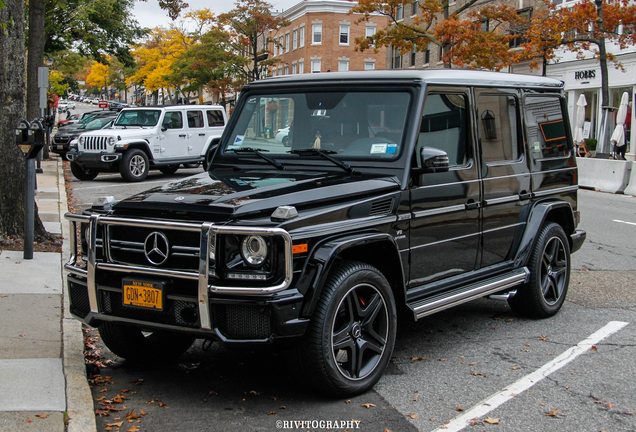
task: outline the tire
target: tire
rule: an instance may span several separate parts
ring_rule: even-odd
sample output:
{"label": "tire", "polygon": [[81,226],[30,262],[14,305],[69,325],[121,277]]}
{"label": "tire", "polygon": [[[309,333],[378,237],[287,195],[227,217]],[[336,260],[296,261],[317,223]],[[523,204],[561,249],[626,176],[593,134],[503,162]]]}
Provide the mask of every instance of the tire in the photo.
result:
{"label": "tire", "polygon": [[298,365],[308,381],[321,393],[338,397],[355,395],[367,391],[377,383],[390,360],[395,341],[397,323],[395,301],[390,287],[386,279],[379,270],[367,264],[356,262],[344,262],[333,270],[323,290],[304,338],[297,348]]}
{"label": "tire", "polygon": [[166,331],[156,331],[146,335],[139,328],[115,322],[104,322],[98,328],[100,336],[105,345],[115,354],[128,360],[136,362],[145,361],[160,362],[173,361],[188,350],[194,342],[195,338],[186,335],[174,333]]}
{"label": "tire", "polygon": [[184,169],[185,168],[189,168],[190,169],[200,167],[198,166],[202,163],[198,162],[195,162],[197,163],[187,163],[183,164]]}
{"label": "tire", "polygon": [[89,180],[93,180],[99,174],[99,170],[95,169],[88,168],[84,168],[75,162],[71,162],[71,170],[73,175],[79,180],[85,181]]}
{"label": "tire", "polygon": [[560,309],[565,299],[568,289],[570,273],[570,250],[567,237],[562,227],[556,223],[550,222],[543,226],[532,250],[528,265],[530,272],[529,282],[519,288],[516,295],[508,300],[510,307],[517,313],[532,318],[546,318],[555,315]]}
{"label": "tire", "polygon": [[177,165],[173,165],[163,166],[159,168],[160,172],[161,172],[166,175],[171,175],[177,172],[179,168],[179,167],[178,163]]}
{"label": "tire", "polygon": [[203,167],[204,171],[208,171],[212,158],[214,154],[214,150],[217,148],[215,146],[214,149],[210,149],[206,154],[205,160],[203,162]]}
{"label": "tire", "polygon": [[149,161],[147,155],[141,149],[133,149],[124,153],[124,154],[120,163],[120,173],[123,178],[128,181],[135,182],[143,181],[147,177],[149,169]]}
{"label": "tire", "polygon": [[284,136],[282,140],[282,144],[286,147],[290,147],[291,146],[291,142],[288,136]]}

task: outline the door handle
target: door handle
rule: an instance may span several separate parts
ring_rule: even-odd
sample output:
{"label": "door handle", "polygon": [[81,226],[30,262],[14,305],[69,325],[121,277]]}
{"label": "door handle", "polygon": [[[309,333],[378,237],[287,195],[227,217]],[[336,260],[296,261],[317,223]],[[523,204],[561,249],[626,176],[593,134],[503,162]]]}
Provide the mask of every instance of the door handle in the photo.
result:
{"label": "door handle", "polygon": [[184,137],[185,139],[186,135],[187,134],[180,134],[179,137]]}
{"label": "door handle", "polygon": [[466,203],[465,206],[466,210],[470,210],[479,208],[480,207],[480,203],[478,202],[468,202],[470,203]]}
{"label": "door handle", "polygon": [[203,133],[199,133],[199,136],[204,136],[207,134]]}
{"label": "door handle", "polygon": [[519,199],[522,200],[527,200],[532,198],[533,197],[533,193],[527,193],[523,192],[519,194]]}

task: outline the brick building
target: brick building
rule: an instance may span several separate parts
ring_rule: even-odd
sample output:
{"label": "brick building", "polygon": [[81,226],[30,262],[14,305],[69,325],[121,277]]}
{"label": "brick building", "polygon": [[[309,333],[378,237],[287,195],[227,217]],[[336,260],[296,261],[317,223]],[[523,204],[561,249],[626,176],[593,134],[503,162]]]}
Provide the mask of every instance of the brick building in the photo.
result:
{"label": "brick building", "polygon": [[270,76],[316,72],[385,69],[386,60],[386,48],[382,48],[376,53],[372,50],[361,52],[355,51],[355,37],[373,37],[376,31],[386,26],[388,19],[383,16],[371,16],[368,22],[355,23],[360,16],[348,13],[358,3],[345,0],[305,0],[280,14],[290,22],[289,26],[271,32],[269,37],[277,39],[278,44],[270,43],[271,58],[280,59],[279,63],[270,69]]}

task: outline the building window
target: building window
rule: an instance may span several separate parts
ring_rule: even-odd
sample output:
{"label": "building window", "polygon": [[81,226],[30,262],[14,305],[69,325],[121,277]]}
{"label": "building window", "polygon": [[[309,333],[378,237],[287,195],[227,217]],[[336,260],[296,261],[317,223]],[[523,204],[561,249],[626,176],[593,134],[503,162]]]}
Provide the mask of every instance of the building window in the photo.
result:
{"label": "building window", "polygon": [[312,24],[312,44],[317,45],[323,44],[322,43],[322,24]]}
{"label": "building window", "polygon": [[370,46],[374,47],[374,36],[376,32],[376,27],[374,26],[366,26],[365,35],[366,38],[369,39],[370,43]]}
{"label": "building window", "polygon": [[276,68],[274,68],[276,67],[272,68],[272,77],[273,77],[277,76],[276,72]]}
{"label": "building window", "polygon": [[297,64],[298,63],[294,62],[292,64],[292,74],[297,74]]}
{"label": "building window", "polygon": [[403,19],[403,6],[401,5],[397,7],[396,12],[396,20],[400,20]]}
{"label": "building window", "polygon": [[298,73],[300,74],[304,74],[304,59],[301,59],[298,64]]}
{"label": "building window", "polygon": [[416,0],[412,2],[412,11],[411,15],[413,16],[417,15],[418,9],[418,4],[419,6],[418,0]]}
{"label": "building window", "polygon": [[350,30],[350,26],[347,24],[342,24],[340,25],[340,29],[339,44],[342,45],[349,45]]}
{"label": "building window", "polygon": [[295,29],[293,31],[293,50],[296,50],[298,47],[298,31],[299,30]]}
{"label": "building window", "polygon": [[430,49],[428,43],[424,52],[424,64],[426,64],[430,63]]}
{"label": "building window", "polygon": [[279,39],[279,54],[282,55],[283,53],[284,47],[283,40],[283,36],[281,35]]}
{"label": "building window", "polygon": [[282,74],[282,66],[278,66],[278,76],[281,76]]}
{"label": "building window", "polygon": [[416,51],[415,48],[413,48],[410,54],[410,59],[411,61],[410,66],[415,66],[416,55]]}
{"label": "building window", "polygon": [[349,60],[339,60],[338,63],[338,71],[340,72],[344,72],[349,71]]}
{"label": "building window", "polygon": [[487,19],[483,19],[485,20],[481,20],[481,31],[486,32],[490,31],[489,30],[489,20]]}
{"label": "building window", "polygon": [[[528,40],[523,36],[527,30],[527,26],[519,25],[511,25],[510,32],[511,34],[517,36],[509,42],[510,48],[517,48],[519,47]],[[516,12],[521,18],[529,20],[532,18],[532,8],[522,9]]]}
{"label": "building window", "polygon": [[290,50],[290,36],[289,32],[285,34],[285,52],[289,52]]}
{"label": "building window", "polygon": [[299,45],[300,47],[304,47],[305,43],[305,29],[304,25],[300,27],[300,41]]}
{"label": "building window", "polygon": [[289,75],[289,66],[287,63],[284,67],[284,73],[285,75]]}
{"label": "building window", "polygon": [[365,61],[364,66],[364,70],[374,70],[375,68],[375,62],[373,61]]}
{"label": "building window", "polygon": [[311,72],[313,73],[317,73],[321,71],[321,59],[312,59],[311,62]]}
{"label": "building window", "polygon": [[400,69],[401,67],[401,57],[400,50],[398,49],[393,49],[393,69]]}
{"label": "building window", "polygon": [[273,44],[273,56],[277,56],[278,54],[278,45],[276,41],[274,41]]}

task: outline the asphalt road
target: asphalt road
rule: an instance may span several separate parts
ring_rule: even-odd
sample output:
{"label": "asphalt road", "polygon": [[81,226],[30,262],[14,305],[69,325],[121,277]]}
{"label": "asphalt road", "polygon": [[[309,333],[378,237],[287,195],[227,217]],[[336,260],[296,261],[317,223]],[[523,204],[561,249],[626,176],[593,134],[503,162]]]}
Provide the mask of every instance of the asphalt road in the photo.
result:
{"label": "asphalt road", "polygon": [[[392,363],[374,390],[349,400],[323,398],[312,393],[294,372],[292,357],[286,352],[272,353],[227,350],[213,343],[209,348],[199,341],[175,364],[166,366],[133,364],[116,357],[95,340],[99,360],[105,364],[93,389],[96,410],[104,411],[104,402],[124,396],[109,415],[97,418],[98,430],[104,431],[122,421],[121,432],[138,425],[140,431],[327,430],[319,424],[300,427],[282,421],[360,421],[359,425],[349,424],[349,431],[436,431],[459,430],[469,423],[457,418],[463,415],[475,422],[464,430],[477,431],[636,431],[636,245],[636,198],[582,190],[578,193],[583,227],[588,233],[586,244],[572,258],[573,271],[566,303],[556,317],[544,320],[530,320],[516,316],[504,302],[482,299],[427,317],[399,334]],[[152,171],[145,183],[128,184],[117,174],[100,174],[94,181],[86,182],[70,179],[74,203],[84,209],[99,195],[112,195],[118,199],[174,179],[197,173],[201,169],[190,169],[168,176]],[[133,415],[145,414],[129,423],[125,416],[134,409]],[[593,342],[576,346],[595,333],[598,337]]]}

